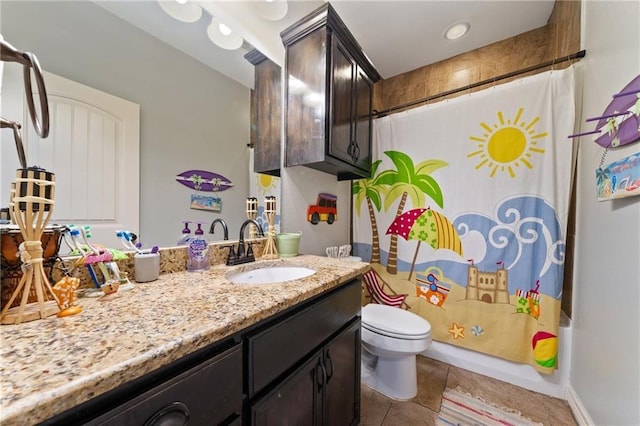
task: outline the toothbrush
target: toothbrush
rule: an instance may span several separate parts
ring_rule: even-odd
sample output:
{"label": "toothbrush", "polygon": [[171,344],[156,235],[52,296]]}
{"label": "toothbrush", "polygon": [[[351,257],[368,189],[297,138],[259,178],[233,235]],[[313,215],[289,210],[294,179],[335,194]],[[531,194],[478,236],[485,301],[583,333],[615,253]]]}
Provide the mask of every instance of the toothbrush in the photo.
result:
{"label": "toothbrush", "polygon": [[116,232],[116,236],[120,239],[125,248],[129,250],[136,251],[137,253],[141,253],[141,250],[137,247],[131,242],[131,235],[128,231],[118,230]]}
{"label": "toothbrush", "polygon": [[84,262],[88,253],[84,250],[77,240],[76,238],[79,238],[80,233],[77,228],[73,225],[68,225],[68,231],[63,234],[65,243],[70,249],[72,252],[75,250],[80,254],[82,262],[86,266],[90,276],[96,288],[99,289],[100,287],[100,283],[94,270],[92,265]]}
{"label": "toothbrush", "polygon": [[116,231],[116,236],[121,240],[123,244],[127,249],[135,251],[139,254],[156,254],[159,250],[158,246],[154,246],[150,249],[141,249],[141,244],[134,244],[132,240],[133,240],[130,232],[122,230]]}
{"label": "toothbrush", "polygon": [[142,243],[138,241],[139,242],[136,242],[137,238],[136,234],[127,232],[129,239],[130,243],[135,246],[139,253],[142,254],[153,254],[158,253],[159,249],[158,246],[154,246],[150,249],[142,249]]}
{"label": "toothbrush", "polygon": [[[112,255],[106,250],[102,253],[94,246],[89,243],[88,238],[91,238],[90,226],[86,225],[80,229],[83,239],[85,243],[93,253],[96,257],[98,266],[107,281],[114,279],[119,281],[120,277],[118,272],[117,265],[112,261]],[[109,268],[105,265],[105,261],[109,263]],[[113,274],[113,279],[111,273],[108,271],[111,270]]]}
{"label": "toothbrush", "polygon": [[133,241],[132,235],[131,233],[127,231],[123,231],[124,235],[124,236],[130,245],[132,247],[140,254],[154,254],[158,252],[159,250],[158,246],[154,246],[150,249],[142,249],[140,244],[134,244]]}

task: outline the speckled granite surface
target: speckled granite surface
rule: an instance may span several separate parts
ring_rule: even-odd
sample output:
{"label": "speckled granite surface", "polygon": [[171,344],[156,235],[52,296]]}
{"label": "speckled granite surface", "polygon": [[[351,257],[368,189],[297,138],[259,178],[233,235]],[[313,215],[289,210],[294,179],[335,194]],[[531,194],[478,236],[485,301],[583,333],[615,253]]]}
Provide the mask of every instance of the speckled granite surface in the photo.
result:
{"label": "speckled granite surface", "polygon": [[[232,267],[217,265],[205,272],[195,273],[184,272],[162,275],[158,281],[137,284],[132,291],[96,299],[79,299],[84,311],[79,315],[63,318],[56,317],[15,325],[0,326],[0,422],[3,426],[33,424],[53,416],[131,380],[150,372],[285,309],[330,289],[365,272],[370,267],[365,263],[303,255],[293,258],[263,261]],[[274,266],[283,265],[306,266],[318,271],[313,275],[304,279],[277,284],[241,285],[231,283],[224,277],[228,272],[251,269],[267,265]]]}

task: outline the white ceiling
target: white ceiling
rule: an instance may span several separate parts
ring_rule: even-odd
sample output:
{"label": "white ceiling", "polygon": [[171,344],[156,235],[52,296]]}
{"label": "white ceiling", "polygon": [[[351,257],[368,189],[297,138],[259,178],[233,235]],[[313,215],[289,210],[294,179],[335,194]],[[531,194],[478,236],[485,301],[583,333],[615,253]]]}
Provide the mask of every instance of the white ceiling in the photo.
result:
{"label": "white ceiling", "polygon": [[[554,0],[462,1],[335,0],[330,2],[382,76],[388,78],[489,44],[545,25],[552,11]],[[192,1],[201,5],[205,12],[198,22],[183,23],[168,16],[155,0],[142,1],[101,1],[97,4],[161,40],[248,87],[253,87],[253,67],[243,57],[247,50],[243,48],[231,52],[217,47],[207,38],[206,29],[212,16],[216,16],[245,39],[245,47],[256,47],[281,66],[284,62],[284,51],[278,33],[325,2],[316,0],[289,0],[287,14],[282,20],[272,21],[262,18],[260,7],[264,4],[261,0]],[[443,32],[449,25],[463,20],[472,25],[469,33],[460,40],[450,41],[444,39]]]}

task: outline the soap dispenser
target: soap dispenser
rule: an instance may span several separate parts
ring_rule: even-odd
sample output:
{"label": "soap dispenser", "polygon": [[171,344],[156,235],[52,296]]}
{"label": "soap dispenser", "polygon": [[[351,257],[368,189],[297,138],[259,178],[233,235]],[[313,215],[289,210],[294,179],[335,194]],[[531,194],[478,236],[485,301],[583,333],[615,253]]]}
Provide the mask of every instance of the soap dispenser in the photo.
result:
{"label": "soap dispenser", "polygon": [[197,229],[195,232],[195,236],[188,244],[188,252],[187,267],[188,271],[201,271],[208,270],[210,265],[208,244],[204,237],[204,232],[201,227],[204,222],[197,222]]}
{"label": "soap dispenser", "polygon": [[180,237],[177,242],[177,245],[180,246],[188,245],[192,238],[191,235],[191,229],[190,231],[188,224],[192,222],[190,221],[183,221],[184,227],[182,231],[182,235]]}

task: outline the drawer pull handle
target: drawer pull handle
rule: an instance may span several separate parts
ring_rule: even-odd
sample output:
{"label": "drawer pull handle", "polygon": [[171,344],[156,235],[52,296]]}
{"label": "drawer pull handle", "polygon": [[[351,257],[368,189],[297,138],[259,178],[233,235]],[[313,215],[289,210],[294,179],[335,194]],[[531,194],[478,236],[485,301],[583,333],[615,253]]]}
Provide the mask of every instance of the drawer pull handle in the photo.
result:
{"label": "drawer pull handle", "polygon": [[327,349],[327,353],[326,360],[328,363],[328,367],[326,367],[327,375],[327,380],[326,378],[327,383],[329,382],[333,375],[333,364],[330,355],[329,351]]}
{"label": "drawer pull handle", "polygon": [[144,426],[187,426],[189,419],[189,411],[187,406],[181,402],[174,402],[164,407],[157,412],[146,422]]}
{"label": "drawer pull handle", "polygon": [[[320,391],[326,382],[327,373],[323,363],[321,359],[320,359],[316,367],[316,379],[318,387],[318,391]],[[321,372],[318,372],[318,368],[320,368]]]}

